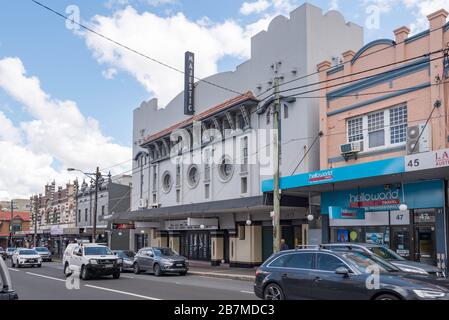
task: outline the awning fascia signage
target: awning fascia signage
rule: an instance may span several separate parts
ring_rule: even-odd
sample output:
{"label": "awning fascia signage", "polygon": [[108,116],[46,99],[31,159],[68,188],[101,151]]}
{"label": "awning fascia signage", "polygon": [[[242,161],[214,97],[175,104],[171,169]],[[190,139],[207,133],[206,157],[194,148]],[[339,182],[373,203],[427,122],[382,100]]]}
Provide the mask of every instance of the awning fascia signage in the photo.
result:
{"label": "awning fascia signage", "polygon": [[[404,157],[397,157],[383,160],[348,166],[313,172],[286,177],[282,177],[280,180],[280,188],[283,190],[327,184],[368,178],[394,174],[400,174],[405,172],[405,164]],[[262,182],[262,192],[272,192],[274,188],[274,179],[268,180]]]}

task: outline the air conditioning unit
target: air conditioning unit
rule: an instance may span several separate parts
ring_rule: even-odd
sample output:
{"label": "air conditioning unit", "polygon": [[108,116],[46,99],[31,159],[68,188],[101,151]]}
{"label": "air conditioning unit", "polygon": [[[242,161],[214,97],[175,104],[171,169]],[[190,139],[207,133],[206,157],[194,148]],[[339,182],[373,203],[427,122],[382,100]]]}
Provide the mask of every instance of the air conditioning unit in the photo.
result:
{"label": "air conditioning unit", "polygon": [[356,154],[363,151],[363,141],[359,141],[357,142],[353,142],[346,144],[344,144],[340,146],[341,154],[343,155]]}
{"label": "air conditioning unit", "polygon": [[138,205],[139,209],[144,209],[148,207],[148,201],[145,199],[139,199]]}
{"label": "air conditioning unit", "polygon": [[430,123],[429,125],[420,124],[421,125],[412,126],[407,128],[407,154],[409,155],[419,153],[427,152],[431,151],[432,143],[432,132]]}

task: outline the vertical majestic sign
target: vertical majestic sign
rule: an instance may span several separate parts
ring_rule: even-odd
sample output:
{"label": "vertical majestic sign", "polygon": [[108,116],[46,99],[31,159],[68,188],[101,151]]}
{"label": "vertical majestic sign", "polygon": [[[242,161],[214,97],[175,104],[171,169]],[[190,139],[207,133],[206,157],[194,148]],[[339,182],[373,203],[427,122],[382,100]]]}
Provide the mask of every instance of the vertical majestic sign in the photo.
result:
{"label": "vertical majestic sign", "polygon": [[185,78],[184,101],[184,115],[194,115],[195,110],[194,109],[194,84],[195,80],[194,73],[195,60],[194,53],[190,52],[185,52]]}

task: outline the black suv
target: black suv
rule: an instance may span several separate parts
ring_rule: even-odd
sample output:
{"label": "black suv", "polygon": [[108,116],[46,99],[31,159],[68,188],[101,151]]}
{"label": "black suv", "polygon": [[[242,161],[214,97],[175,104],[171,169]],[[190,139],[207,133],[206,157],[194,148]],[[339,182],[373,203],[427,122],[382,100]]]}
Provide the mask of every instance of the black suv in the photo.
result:
{"label": "black suv", "polygon": [[286,299],[295,300],[305,299],[318,300],[449,300],[449,280],[426,275],[409,274],[402,272],[395,266],[377,256],[355,251],[333,251],[321,249],[306,249],[283,251],[273,255],[257,270],[254,290],[257,297],[267,300],[282,300]]}

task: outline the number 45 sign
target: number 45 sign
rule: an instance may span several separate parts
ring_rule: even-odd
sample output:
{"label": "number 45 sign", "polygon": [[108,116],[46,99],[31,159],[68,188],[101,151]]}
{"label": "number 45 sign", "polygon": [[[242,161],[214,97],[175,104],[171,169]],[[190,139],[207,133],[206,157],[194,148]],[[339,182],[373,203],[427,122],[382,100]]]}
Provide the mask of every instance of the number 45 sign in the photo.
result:
{"label": "number 45 sign", "polygon": [[411,155],[405,157],[405,171],[408,172],[438,168],[449,167],[449,149],[442,149],[444,150],[433,151],[419,154]]}

